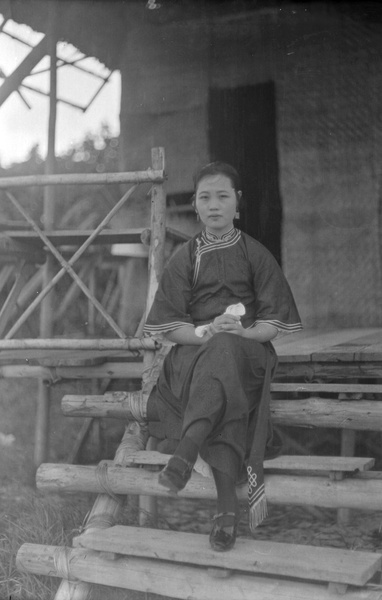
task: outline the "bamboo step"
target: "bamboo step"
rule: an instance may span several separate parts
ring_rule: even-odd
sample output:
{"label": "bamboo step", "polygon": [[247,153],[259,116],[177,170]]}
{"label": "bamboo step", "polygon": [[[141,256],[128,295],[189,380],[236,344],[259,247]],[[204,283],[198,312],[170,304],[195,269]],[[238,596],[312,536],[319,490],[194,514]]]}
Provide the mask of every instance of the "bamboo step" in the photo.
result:
{"label": "bamboo step", "polygon": [[332,583],[339,583],[360,586],[365,585],[381,567],[382,556],[376,553],[356,551],[238,538],[233,552],[217,553],[209,547],[208,537],[200,534],[169,531],[117,525],[107,529],[85,533],[74,540],[74,546],[98,551],[195,565],[211,568],[225,569],[250,573],[274,575]]}
{"label": "bamboo step", "polygon": [[[313,472],[321,474],[326,473],[355,473],[372,469],[375,463],[375,459],[371,458],[320,456],[288,455],[284,455],[271,460],[264,461],[264,469],[270,471],[295,471]],[[171,455],[165,454],[155,451],[137,451],[129,456],[129,465],[166,465]]]}

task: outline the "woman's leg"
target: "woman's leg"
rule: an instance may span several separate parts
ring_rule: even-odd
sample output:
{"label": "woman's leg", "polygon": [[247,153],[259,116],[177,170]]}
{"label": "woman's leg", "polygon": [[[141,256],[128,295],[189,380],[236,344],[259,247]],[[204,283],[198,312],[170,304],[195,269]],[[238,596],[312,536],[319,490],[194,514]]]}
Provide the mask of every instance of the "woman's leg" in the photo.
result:
{"label": "woman's leg", "polygon": [[236,539],[237,528],[240,518],[240,508],[236,493],[236,488],[235,481],[228,475],[216,469],[212,469],[213,474],[217,491],[217,513],[213,519],[213,526],[210,535],[210,543],[212,548],[217,551],[225,551],[229,550],[234,546]]}
{"label": "woman's leg", "polygon": [[159,483],[173,492],[176,493],[184,488],[191,476],[192,469],[197,459],[200,448],[205,441],[213,426],[209,420],[205,419],[201,419],[196,421],[189,427],[187,432],[181,439],[173,455],[167,465],[159,475]]}

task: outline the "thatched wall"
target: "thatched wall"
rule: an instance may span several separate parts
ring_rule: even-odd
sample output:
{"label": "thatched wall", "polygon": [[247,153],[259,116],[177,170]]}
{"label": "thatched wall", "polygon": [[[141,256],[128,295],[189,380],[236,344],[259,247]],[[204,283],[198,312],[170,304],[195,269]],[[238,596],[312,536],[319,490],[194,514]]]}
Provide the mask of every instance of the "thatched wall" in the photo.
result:
{"label": "thatched wall", "polygon": [[231,88],[271,80],[275,80],[277,95],[278,133],[281,189],[284,213],[283,234],[283,267],[293,289],[306,326],[329,327],[371,326],[382,325],[382,302],[380,224],[381,126],[379,101],[382,86],[381,53],[382,49],[381,24],[363,19],[362,11],[356,14],[337,12],[328,5],[298,5],[294,7],[249,12],[230,17],[225,16],[173,22],[155,22],[155,14],[149,21],[143,11],[137,11],[125,43],[122,72],[123,89],[121,114],[122,162],[130,166],[142,166],[142,157],[149,161],[150,147],[162,144],[166,149],[170,192],[186,192],[192,188],[192,171],[209,158],[207,105],[208,91],[211,87]]}

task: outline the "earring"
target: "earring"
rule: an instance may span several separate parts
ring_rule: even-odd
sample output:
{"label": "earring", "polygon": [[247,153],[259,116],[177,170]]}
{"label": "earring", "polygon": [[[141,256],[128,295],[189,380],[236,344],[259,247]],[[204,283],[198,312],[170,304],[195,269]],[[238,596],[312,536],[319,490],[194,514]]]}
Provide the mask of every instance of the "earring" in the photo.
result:
{"label": "earring", "polygon": [[237,210],[235,214],[235,217],[233,217],[237,220],[240,219],[240,212]]}
{"label": "earring", "polygon": [[196,211],[195,210],[196,216],[196,218],[198,222],[200,221],[200,217],[198,212]]}

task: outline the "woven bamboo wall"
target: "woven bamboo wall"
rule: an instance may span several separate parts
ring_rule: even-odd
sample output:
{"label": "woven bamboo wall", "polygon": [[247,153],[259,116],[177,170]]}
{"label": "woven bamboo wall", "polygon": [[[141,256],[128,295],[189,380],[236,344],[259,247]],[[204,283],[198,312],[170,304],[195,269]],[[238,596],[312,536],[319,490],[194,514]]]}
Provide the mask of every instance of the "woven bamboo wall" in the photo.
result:
{"label": "woven bamboo wall", "polygon": [[349,17],[328,15],[324,35],[317,36],[308,49],[295,47],[295,57],[280,74],[279,134],[282,186],[285,215],[283,247],[285,271],[292,284],[307,326],[361,326],[382,325],[382,296],[379,211],[382,149],[380,100],[382,89],[381,62],[381,26],[355,20]]}

